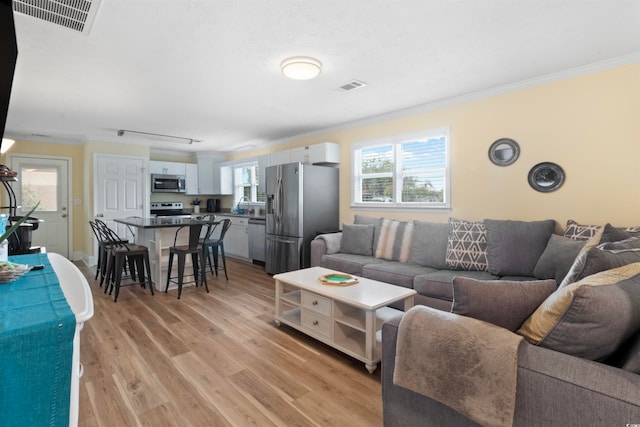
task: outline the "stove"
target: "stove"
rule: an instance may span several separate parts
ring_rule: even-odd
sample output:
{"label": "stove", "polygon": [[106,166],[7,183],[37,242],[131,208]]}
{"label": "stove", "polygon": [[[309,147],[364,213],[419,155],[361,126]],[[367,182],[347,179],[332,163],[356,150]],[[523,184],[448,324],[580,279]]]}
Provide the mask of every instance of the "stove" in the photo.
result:
{"label": "stove", "polygon": [[150,207],[150,214],[157,216],[187,216],[192,213],[184,210],[183,202],[151,202]]}

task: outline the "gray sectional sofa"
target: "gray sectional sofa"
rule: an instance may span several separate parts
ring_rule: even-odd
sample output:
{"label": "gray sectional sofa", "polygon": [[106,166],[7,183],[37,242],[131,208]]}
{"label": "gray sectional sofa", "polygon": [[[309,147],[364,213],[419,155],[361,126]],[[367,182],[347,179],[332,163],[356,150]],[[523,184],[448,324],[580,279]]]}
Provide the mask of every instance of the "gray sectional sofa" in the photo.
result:
{"label": "gray sectional sofa", "polygon": [[[382,393],[384,426],[475,426],[484,424],[525,426],[640,425],[640,240],[638,228],[623,229],[610,226],[584,226],[570,220],[562,236],[554,233],[555,221],[522,221],[488,220],[473,222],[451,219],[445,225],[418,221],[405,223],[357,215],[353,224],[344,224],[342,232],[319,236],[312,242],[311,253],[312,264],[415,289],[417,307],[385,323],[382,332]],[[482,423],[487,408],[463,408],[476,387],[492,379],[482,374],[474,385],[472,372],[483,372],[486,362],[474,361],[481,352],[482,335],[460,340],[453,338],[460,330],[471,331],[479,325],[491,334],[518,340],[512,379],[513,389],[510,413],[499,423]],[[424,321],[411,326],[425,336],[432,334],[443,339],[435,348],[446,355],[437,370],[427,375],[425,367],[434,364],[432,352],[428,357],[407,331],[416,311],[447,320],[436,328],[438,322]],[[451,388],[463,391],[447,400],[401,382],[402,375],[431,384],[470,384]],[[468,371],[461,370],[467,359],[473,360]],[[504,410],[504,405],[496,405],[488,411]]]}
{"label": "gray sectional sofa", "polygon": [[[532,222],[501,220],[489,220],[474,222],[450,219],[448,223],[435,223],[420,221],[402,222],[356,215],[353,224],[343,224],[342,232],[317,236],[311,243],[311,266],[316,265],[416,290],[415,303],[449,311],[453,298],[451,283],[454,277],[461,276],[482,280],[529,280],[559,278],[570,266],[581,247],[581,241],[562,242],[551,249],[535,273],[537,265],[555,228],[555,221],[549,220]],[[388,241],[386,257],[382,253],[381,238]],[[557,254],[551,254],[551,250],[556,249]]]}

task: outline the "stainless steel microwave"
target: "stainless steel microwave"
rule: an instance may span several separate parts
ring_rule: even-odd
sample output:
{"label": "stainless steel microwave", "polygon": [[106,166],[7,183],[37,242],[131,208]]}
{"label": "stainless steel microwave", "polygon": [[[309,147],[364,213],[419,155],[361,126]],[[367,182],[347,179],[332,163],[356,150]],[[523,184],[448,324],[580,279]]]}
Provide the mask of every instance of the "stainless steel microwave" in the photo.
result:
{"label": "stainless steel microwave", "polygon": [[185,176],[173,175],[151,174],[151,192],[176,193],[182,193],[186,192],[185,180]]}

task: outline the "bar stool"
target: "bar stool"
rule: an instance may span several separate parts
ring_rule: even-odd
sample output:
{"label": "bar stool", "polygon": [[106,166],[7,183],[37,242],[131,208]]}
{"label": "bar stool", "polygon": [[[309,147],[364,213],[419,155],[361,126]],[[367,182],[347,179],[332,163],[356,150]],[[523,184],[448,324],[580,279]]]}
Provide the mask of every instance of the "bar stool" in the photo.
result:
{"label": "bar stool", "polygon": [[[209,238],[202,243],[203,249],[203,254],[205,254],[205,258],[209,263],[212,274],[218,275],[218,263],[219,251],[222,258],[222,271],[224,269],[226,281],[228,278],[224,248],[224,238],[231,225],[231,219],[223,219],[210,234]],[[220,231],[217,237],[213,237],[218,227]],[[211,258],[213,254],[213,263]]]}
{"label": "bar stool", "polygon": [[151,279],[149,256],[149,251],[146,246],[131,244],[127,242],[123,242],[116,233],[111,230],[103,221],[95,220],[108,243],[107,248],[106,258],[108,258],[105,277],[106,278],[105,293],[108,291],[110,296],[115,288],[114,302],[117,302],[123,278],[123,270],[126,274],[128,264],[131,279],[135,281],[137,276],[138,281],[141,287],[145,288],[148,283],[151,294],[154,295],[153,283]]}
{"label": "bar stool", "polygon": [[[180,299],[185,275],[185,264],[187,255],[191,254],[193,270],[193,275],[186,275],[194,277],[194,281],[197,287],[199,282],[205,286],[207,294],[209,291],[206,278],[205,260],[203,255],[202,246],[199,242],[202,227],[207,223],[197,220],[193,220],[191,224],[182,226],[177,229],[175,234],[173,246],[169,247],[169,260],[165,293],[168,293],[169,284],[172,282],[178,284],[178,294],[177,298]],[[188,245],[179,245],[178,241],[182,231],[187,228],[189,229]],[[178,256],[178,271],[177,276],[171,276],[174,256]]]}
{"label": "bar stool", "polygon": [[97,280],[99,275],[101,275],[100,288],[104,282],[107,273],[108,255],[112,239],[122,243],[128,243],[128,239],[123,239],[118,236],[101,220],[96,219],[93,221],[89,220],[89,223],[98,242],[98,257],[96,269],[96,274],[94,280]]}

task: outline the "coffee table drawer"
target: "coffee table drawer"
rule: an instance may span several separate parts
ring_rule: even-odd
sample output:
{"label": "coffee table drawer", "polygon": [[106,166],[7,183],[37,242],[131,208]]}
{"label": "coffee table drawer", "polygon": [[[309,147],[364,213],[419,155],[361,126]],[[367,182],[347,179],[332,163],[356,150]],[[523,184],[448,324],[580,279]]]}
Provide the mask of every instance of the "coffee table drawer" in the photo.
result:
{"label": "coffee table drawer", "polygon": [[303,307],[316,312],[325,316],[331,317],[332,299],[324,297],[311,292],[302,291],[301,302]]}
{"label": "coffee table drawer", "polygon": [[301,322],[302,326],[311,330],[317,333],[325,336],[329,338],[331,337],[331,323],[330,319],[324,317],[308,311],[303,309],[301,315]]}

